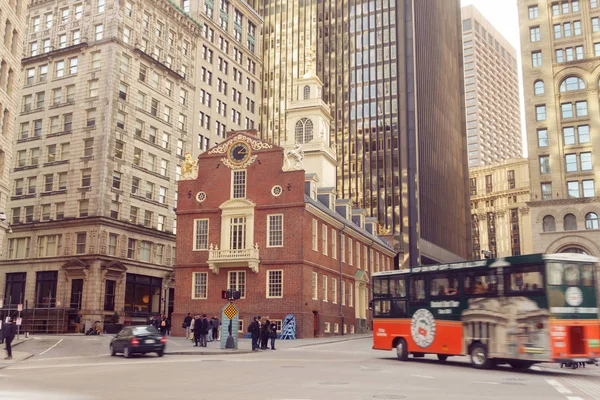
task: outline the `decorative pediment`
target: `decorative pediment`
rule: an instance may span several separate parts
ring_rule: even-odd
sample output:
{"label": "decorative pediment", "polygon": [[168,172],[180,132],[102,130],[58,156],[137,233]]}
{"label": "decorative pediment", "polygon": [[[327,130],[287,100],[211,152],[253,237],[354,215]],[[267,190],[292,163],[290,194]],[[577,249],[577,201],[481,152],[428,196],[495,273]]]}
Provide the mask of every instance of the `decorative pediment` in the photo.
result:
{"label": "decorative pediment", "polygon": [[218,146],[208,151],[208,154],[224,154],[228,152],[229,147],[232,142],[242,141],[248,143],[253,150],[265,150],[272,149],[273,145],[269,144],[268,142],[257,139],[254,139],[246,135],[242,134],[238,134],[229,138],[229,139],[222,143]]}
{"label": "decorative pediment", "polygon": [[102,279],[108,279],[106,278],[118,280],[122,279],[127,271],[127,267],[120,262],[115,260],[110,262],[106,264],[101,267],[102,271]]}
{"label": "decorative pediment", "polygon": [[87,278],[89,271],[89,265],[79,259],[75,258],[70,260],[61,267],[67,276],[67,277],[71,279],[76,278]]}
{"label": "decorative pediment", "polygon": [[256,204],[246,199],[231,199],[221,204],[219,208],[224,211],[235,210],[240,210],[255,209]]}
{"label": "decorative pediment", "polygon": [[356,282],[359,283],[363,283],[368,284],[369,282],[369,278],[367,273],[366,272],[366,271],[361,270],[357,270],[354,277]]}

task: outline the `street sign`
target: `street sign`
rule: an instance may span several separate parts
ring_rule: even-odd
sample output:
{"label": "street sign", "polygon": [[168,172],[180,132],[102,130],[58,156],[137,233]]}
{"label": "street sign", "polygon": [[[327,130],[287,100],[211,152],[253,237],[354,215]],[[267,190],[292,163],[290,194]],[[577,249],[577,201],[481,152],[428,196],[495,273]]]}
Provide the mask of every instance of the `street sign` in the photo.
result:
{"label": "street sign", "polygon": [[18,304],[17,309],[17,311],[21,312],[23,309],[23,304]]}
{"label": "street sign", "polygon": [[17,326],[21,326],[22,324],[22,318],[17,318],[16,320],[16,324]]}
{"label": "street sign", "polygon": [[238,310],[237,309],[234,305],[230,303],[223,311],[223,312],[227,317],[227,318],[231,320],[232,319],[238,314]]}

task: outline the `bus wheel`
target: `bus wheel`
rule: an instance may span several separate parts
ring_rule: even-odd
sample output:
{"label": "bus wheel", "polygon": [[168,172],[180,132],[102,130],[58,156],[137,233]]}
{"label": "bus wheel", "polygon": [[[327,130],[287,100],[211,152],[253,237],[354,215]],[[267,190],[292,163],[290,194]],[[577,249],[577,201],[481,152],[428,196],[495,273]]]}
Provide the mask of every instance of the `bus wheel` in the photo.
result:
{"label": "bus wheel", "polygon": [[513,361],[508,364],[513,368],[519,370],[526,370],[530,368],[533,364],[532,362],[524,361]]}
{"label": "bus wheel", "polygon": [[487,354],[487,348],[484,344],[480,343],[475,343],[471,346],[470,353],[471,363],[474,368],[479,369],[488,369],[493,365]]}
{"label": "bus wheel", "polygon": [[406,342],[403,338],[398,338],[400,339],[396,339],[395,346],[398,360],[403,361],[407,361],[408,359],[407,343]]}
{"label": "bus wheel", "polygon": [[442,361],[446,361],[448,359],[448,355],[442,354],[437,354],[437,356],[438,360]]}

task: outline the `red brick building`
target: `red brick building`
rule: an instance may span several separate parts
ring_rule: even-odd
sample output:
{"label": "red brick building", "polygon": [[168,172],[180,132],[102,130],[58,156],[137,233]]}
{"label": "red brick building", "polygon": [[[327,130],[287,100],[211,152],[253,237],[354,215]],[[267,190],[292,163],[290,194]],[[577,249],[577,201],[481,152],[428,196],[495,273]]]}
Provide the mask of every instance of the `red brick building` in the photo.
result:
{"label": "red brick building", "polygon": [[242,298],[235,302],[240,309],[240,334],[245,332],[254,315],[268,316],[271,320],[280,321],[288,314],[295,315],[298,338],[366,331],[369,327],[370,273],[393,269],[395,253],[389,244],[377,236],[378,230],[376,219],[366,217],[363,210],[353,209],[349,201],[335,198],[335,152],[329,147],[328,109],[320,99],[318,78],[309,76],[304,78],[303,98],[288,113],[288,122],[294,128],[295,136],[282,148],[258,139],[254,132],[232,132],[225,141],[198,157],[198,178],[179,181],[177,210],[178,222],[175,274],[175,311],[172,317],[175,334],[182,335],[181,323],[188,312],[218,315],[225,302],[221,297],[221,291],[227,289],[240,290]]}

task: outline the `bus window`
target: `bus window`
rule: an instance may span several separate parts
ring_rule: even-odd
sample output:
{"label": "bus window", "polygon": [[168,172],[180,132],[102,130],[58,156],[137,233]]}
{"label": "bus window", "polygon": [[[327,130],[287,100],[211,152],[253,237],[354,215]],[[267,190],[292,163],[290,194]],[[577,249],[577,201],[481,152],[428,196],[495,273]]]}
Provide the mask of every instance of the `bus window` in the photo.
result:
{"label": "bus window", "polygon": [[401,297],[406,297],[406,289],[405,280],[401,278],[392,278],[390,281],[390,296],[394,298]]}
{"label": "bus window", "polygon": [[592,265],[582,265],[581,269],[582,282],[583,286],[593,287],[593,272],[594,270]]}
{"label": "bus window", "polygon": [[567,264],[565,270],[565,279],[566,285],[569,285],[574,286],[579,285],[579,266],[576,264]]}
{"label": "bus window", "polygon": [[407,309],[407,302],[404,300],[392,300],[391,303],[391,310],[390,315],[393,317],[400,318],[404,318],[408,316]]}
{"label": "bus window", "polygon": [[388,316],[390,315],[390,301],[388,300],[376,300],[373,302],[374,308],[374,315],[375,317]]}
{"label": "bus window", "polygon": [[422,301],[426,299],[426,293],[425,280],[422,278],[411,278],[410,297],[412,301]]}
{"label": "bus window", "polygon": [[388,297],[388,291],[389,281],[386,279],[376,279],[374,280],[373,291],[373,297],[376,298]]}
{"label": "bus window", "polygon": [[562,263],[555,262],[551,262],[547,264],[547,285],[563,285],[563,275],[564,267]]}
{"label": "bus window", "polygon": [[505,288],[506,292],[532,292],[543,291],[543,278],[539,266],[533,266],[529,267],[511,269],[506,273]]}
{"label": "bus window", "polygon": [[465,277],[464,282],[464,286],[465,294],[470,295],[497,295],[497,278],[494,270],[489,272],[481,273],[471,273]]}
{"label": "bus window", "polygon": [[458,295],[458,279],[454,278],[449,278],[440,276],[436,276],[430,280],[430,295],[433,296],[443,297],[452,296]]}

